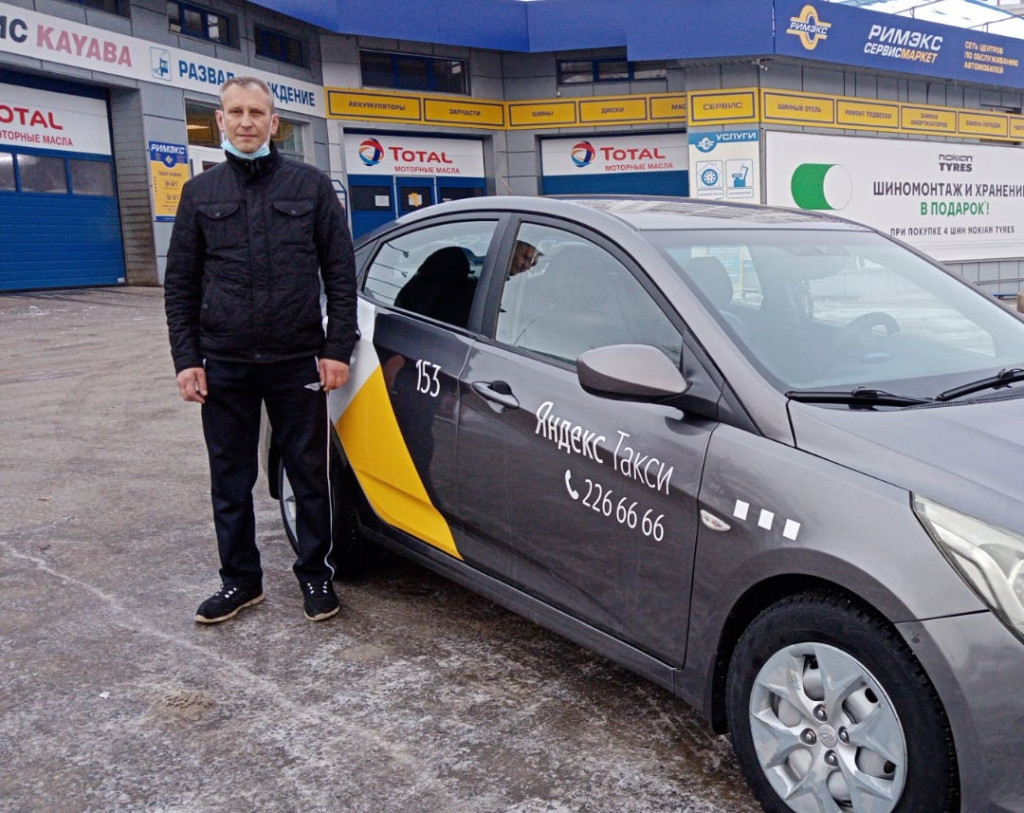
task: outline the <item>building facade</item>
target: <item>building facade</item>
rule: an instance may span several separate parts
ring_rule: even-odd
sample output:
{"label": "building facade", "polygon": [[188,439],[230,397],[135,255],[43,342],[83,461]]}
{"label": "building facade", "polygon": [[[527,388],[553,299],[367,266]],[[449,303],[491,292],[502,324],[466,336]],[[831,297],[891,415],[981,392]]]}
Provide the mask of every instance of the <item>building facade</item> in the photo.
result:
{"label": "building facade", "polygon": [[160,284],[179,191],[187,178],[223,158],[214,118],[219,84],[230,75],[253,74],[269,81],[282,119],[278,148],[328,171],[357,235],[406,212],[447,199],[488,194],[642,193],[756,202],[830,210],[888,232],[933,255],[993,294],[1016,294],[1024,278],[1024,171],[1023,42],[841,6],[785,0],[723,0],[710,11],[682,15],[670,0],[646,2],[643,19],[611,0],[377,2],[370,16],[364,3],[298,9],[214,0],[86,0],[0,1],[0,291],[115,284]]}

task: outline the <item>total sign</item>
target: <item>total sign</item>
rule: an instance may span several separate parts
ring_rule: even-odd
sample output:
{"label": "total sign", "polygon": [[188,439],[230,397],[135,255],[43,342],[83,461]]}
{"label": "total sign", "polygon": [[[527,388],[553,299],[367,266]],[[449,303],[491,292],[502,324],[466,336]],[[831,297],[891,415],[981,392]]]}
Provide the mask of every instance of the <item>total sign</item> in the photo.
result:
{"label": "total sign", "polygon": [[482,177],[484,173],[483,149],[480,141],[469,139],[440,139],[409,137],[351,135],[346,137],[346,163],[349,174]]}
{"label": "total sign", "polygon": [[630,137],[588,137],[584,139],[549,139],[542,142],[542,161],[545,175],[605,174],[680,171],[687,170],[686,135],[667,134],[656,136]]}
{"label": "total sign", "polygon": [[103,100],[0,84],[0,144],[104,155],[109,156],[111,152],[106,104]]}

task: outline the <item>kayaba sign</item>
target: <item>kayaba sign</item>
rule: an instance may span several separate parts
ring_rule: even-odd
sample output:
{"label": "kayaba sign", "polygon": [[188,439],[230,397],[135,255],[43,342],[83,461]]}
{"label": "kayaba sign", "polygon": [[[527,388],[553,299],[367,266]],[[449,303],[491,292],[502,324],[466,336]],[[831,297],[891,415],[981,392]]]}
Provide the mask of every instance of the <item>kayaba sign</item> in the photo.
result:
{"label": "kayaba sign", "polygon": [[0,144],[15,147],[26,147],[97,154],[107,156],[111,154],[106,105],[103,100],[0,84]]}
{"label": "kayaba sign", "polygon": [[322,89],[318,86],[263,72],[239,65],[46,15],[0,2],[0,51],[121,76],[215,94],[226,79],[236,75],[256,75],[270,85],[278,109],[323,116]]}
{"label": "kayaba sign", "polygon": [[349,174],[482,177],[484,173],[482,145],[480,141],[467,139],[437,139],[413,137],[371,136],[350,135],[346,137],[346,163]]}
{"label": "kayaba sign", "polygon": [[687,145],[685,135],[666,134],[652,137],[596,137],[545,140],[542,144],[542,162],[545,175],[607,174],[676,171],[685,171],[688,165]]}

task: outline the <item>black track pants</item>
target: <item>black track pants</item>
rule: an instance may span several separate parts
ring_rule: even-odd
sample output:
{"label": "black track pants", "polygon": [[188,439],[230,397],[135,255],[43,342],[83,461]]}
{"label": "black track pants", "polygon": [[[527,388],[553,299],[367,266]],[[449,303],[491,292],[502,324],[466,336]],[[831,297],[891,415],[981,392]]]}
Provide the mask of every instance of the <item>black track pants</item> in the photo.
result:
{"label": "black track pants", "polygon": [[280,453],[294,492],[297,509],[296,528],[300,551],[293,568],[300,581],[327,581],[334,576],[327,559],[333,542],[329,474],[329,440],[326,396],[320,388],[317,359],[308,358],[263,364],[206,360],[208,394],[201,412],[210,465],[213,512],[221,565],[220,576],[227,585],[262,581],[260,555],[256,545],[253,490],[258,474],[258,450],[262,402],[266,407],[276,447]]}

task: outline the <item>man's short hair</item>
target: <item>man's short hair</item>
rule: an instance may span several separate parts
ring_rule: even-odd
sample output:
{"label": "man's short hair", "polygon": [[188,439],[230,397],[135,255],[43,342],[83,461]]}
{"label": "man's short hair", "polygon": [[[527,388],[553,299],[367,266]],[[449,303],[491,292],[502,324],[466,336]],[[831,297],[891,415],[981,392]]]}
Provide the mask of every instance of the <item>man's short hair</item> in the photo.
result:
{"label": "man's short hair", "polygon": [[237,86],[245,89],[262,91],[268,98],[271,113],[275,113],[274,98],[273,93],[269,85],[263,80],[254,76],[235,76],[228,79],[222,84],[219,92],[221,103],[221,107],[223,107],[223,96],[226,90],[233,86]]}

